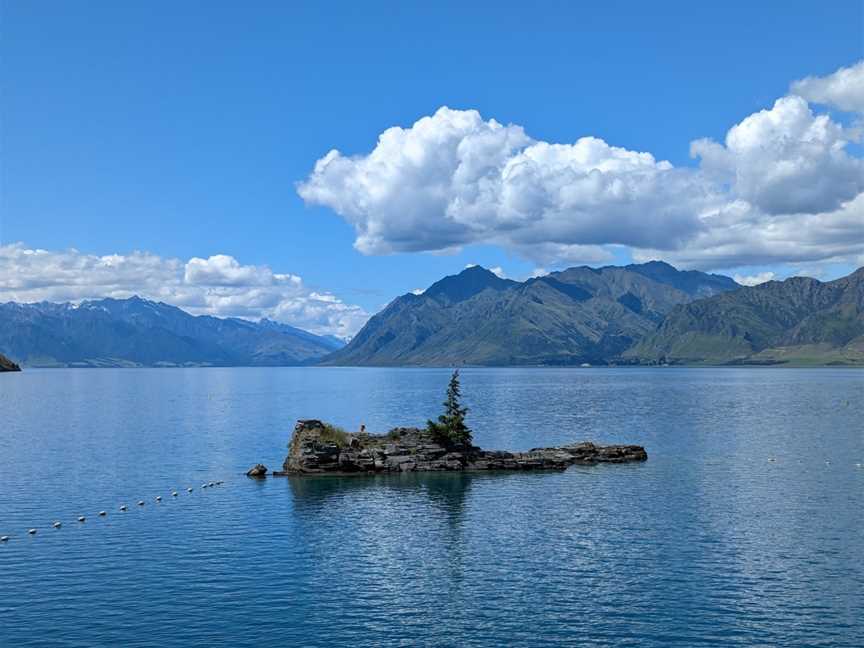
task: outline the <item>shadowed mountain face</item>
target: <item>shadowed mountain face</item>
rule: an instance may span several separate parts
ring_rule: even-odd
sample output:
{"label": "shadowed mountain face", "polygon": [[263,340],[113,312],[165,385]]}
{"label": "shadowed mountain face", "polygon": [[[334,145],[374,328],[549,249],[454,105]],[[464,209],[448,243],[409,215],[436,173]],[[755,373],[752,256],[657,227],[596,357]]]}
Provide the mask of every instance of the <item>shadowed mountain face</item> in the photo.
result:
{"label": "shadowed mountain face", "polygon": [[571,364],[603,362],[619,355],[652,330],[674,306],[738,287],[730,278],[696,272],[679,272],[667,264],[656,262],[642,265],[600,268],[578,267],[521,282],[502,279],[478,265],[438,281],[421,295],[407,294],[396,299],[381,312],[372,318],[348,346],[327,357],[322,363],[336,365],[480,365]]}
{"label": "shadowed mountain face", "polygon": [[124,300],[106,299],[83,302],[79,305],[47,303],[30,304],[0,303],[0,347],[19,363],[29,366],[129,366],[212,365],[216,366],[249,365],[277,366],[307,364],[338,348],[340,344],[332,339],[317,336],[293,327],[266,320],[257,323],[238,319],[224,319],[207,316],[193,316],[176,307],[132,297]]}
{"label": "shadowed mountain face", "polygon": [[773,281],[679,306],[672,310],[658,329],[635,346],[627,355],[643,360],[696,363],[772,364],[784,362],[824,364],[864,364],[864,267],[846,277],[825,283],[807,277],[794,277],[781,282]]}
{"label": "shadowed mountain face", "polygon": [[690,295],[695,299],[707,297],[723,292],[734,290],[740,287],[733,279],[723,275],[709,274],[697,271],[679,271],[670,264],[660,261],[652,261],[642,264],[633,264],[625,266],[626,270],[637,273],[654,280],[674,287]]}

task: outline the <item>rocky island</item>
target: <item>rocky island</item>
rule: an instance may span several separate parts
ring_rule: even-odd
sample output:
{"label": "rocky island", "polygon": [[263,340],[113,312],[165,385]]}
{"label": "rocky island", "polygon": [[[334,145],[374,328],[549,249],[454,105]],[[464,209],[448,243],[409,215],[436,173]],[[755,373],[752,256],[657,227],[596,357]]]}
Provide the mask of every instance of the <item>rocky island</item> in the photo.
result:
{"label": "rocky island", "polygon": [[[535,448],[525,452],[487,450],[471,445],[454,445],[443,443],[428,431],[415,428],[395,428],[385,435],[345,432],[319,420],[300,420],[296,424],[282,470],[273,472],[273,476],[325,474],[344,475],[439,471],[500,471],[563,470],[574,464],[618,463],[646,461],[648,455],[643,447],[636,445],[601,446],[586,442],[548,448]],[[258,465],[250,476],[263,477],[267,470]]]}
{"label": "rocky island", "polygon": [[[358,433],[349,433],[339,427],[314,419],[298,420],[281,471],[273,471],[274,476],[321,474],[347,475],[447,471],[504,471],[563,470],[574,464],[618,463],[646,461],[648,455],[643,447],[635,445],[598,446],[588,441],[550,448],[535,448],[525,452],[489,451],[473,445],[472,432],[466,424],[467,407],[462,406],[459,373],[456,369],[451,377],[442,414],[435,421],[428,420],[426,429],[407,427],[392,428],[385,436],[366,433],[364,425]],[[264,464],[257,464],[247,472],[247,477],[264,478],[268,471]]]}

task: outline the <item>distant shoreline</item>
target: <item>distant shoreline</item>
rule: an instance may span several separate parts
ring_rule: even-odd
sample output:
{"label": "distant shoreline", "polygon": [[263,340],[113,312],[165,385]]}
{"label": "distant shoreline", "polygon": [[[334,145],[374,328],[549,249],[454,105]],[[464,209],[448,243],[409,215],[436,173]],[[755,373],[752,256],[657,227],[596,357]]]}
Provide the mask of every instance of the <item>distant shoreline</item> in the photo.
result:
{"label": "distant shoreline", "polygon": [[187,366],[173,365],[127,365],[95,366],[91,365],[71,366],[21,365],[21,370],[64,370],[75,369],[94,370],[119,369],[125,370],[146,369],[269,369],[404,369],[409,370],[432,369],[452,369],[456,366],[460,369],[539,369],[582,370],[598,369],[609,370],[622,369],[627,370],[650,369],[780,369],[784,368],[807,369],[864,369],[864,364],[840,363],[836,364],[798,363],[749,363],[733,364],[678,363],[671,365],[626,364],[616,365],[593,365],[586,367],[575,365],[542,365],[538,364],[500,365],[471,365],[467,364],[455,365],[442,364],[436,365],[210,365],[191,365]]}

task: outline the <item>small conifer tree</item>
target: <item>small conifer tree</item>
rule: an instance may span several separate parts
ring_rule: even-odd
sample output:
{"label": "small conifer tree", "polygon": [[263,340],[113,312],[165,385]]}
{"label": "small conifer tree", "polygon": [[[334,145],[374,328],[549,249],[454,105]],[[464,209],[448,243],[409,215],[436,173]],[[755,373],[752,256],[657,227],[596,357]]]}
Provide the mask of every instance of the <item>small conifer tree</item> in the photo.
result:
{"label": "small conifer tree", "polygon": [[451,377],[447,391],[447,397],[443,404],[445,408],[444,413],[438,417],[437,423],[431,420],[427,421],[427,429],[438,441],[447,445],[453,445],[466,446],[472,443],[472,433],[465,423],[465,417],[469,408],[461,406],[461,393],[459,377],[459,371],[455,370]]}

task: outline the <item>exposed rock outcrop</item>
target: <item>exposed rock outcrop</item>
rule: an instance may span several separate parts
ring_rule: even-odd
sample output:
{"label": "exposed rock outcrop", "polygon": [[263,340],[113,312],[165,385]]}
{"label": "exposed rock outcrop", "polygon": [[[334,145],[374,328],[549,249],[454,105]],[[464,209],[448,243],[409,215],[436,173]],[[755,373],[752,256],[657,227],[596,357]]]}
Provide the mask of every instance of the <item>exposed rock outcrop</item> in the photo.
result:
{"label": "exposed rock outcrop", "polygon": [[296,425],[282,471],[272,473],[276,475],[329,473],[342,474],[388,473],[426,471],[563,470],[574,464],[614,463],[645,461],[648,455],[643,447],[634,445],[598,446],[589,442],[585,442],[550,448],[537,448],[524,452],[489,451],[473,446],[444,446],[423,430],[412,428],[395,428],[386,435],[332,433],[333,428],[318,420],[300,420]]}
{"label": "exposed rock outcrop", "polygon": [[247,476],[255,478],[261,478],[265,477],[268,471],[267,467],[262,464],[257,464],[249,469],[246,473]]}
{"label": "exposed rock outcrop", "polygon": [[20,366],[2,354],[0,354],[0,372],[21,371]]}

